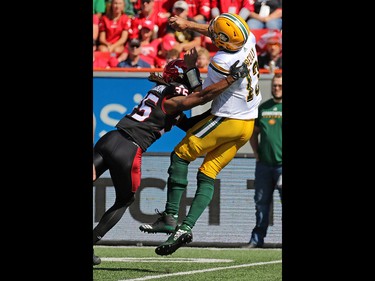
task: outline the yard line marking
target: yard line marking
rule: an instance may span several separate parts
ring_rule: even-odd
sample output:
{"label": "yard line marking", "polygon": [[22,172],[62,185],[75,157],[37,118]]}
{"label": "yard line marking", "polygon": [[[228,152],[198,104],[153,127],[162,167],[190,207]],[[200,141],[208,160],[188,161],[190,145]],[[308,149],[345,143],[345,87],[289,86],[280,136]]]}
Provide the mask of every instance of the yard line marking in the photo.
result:
{"label": "yard line marking", "polygon": [[184,272],[179,272],[159,275],[149,276],[133,279],[127,279],[117,280],[120,281],[140,281],[153,279],[157,279],[165,277],[176,276],[193,274],[198,273],[210,272],[220,270],[231,269],[238,268],[255,266],[260,265],[272,264],[276,263],[280,263],[283,261],[281,260],[275,260],[277,261],[263,262],[262,262],[247,264],[238,265],[225,267],[220,267],[207,269],[190,271]]}
{"label": "yard line marking", "polygon": [[233,262],[233,260],[227,259],[218,259],[198,258],[120,258],[113,257],[109,258],[101,258],[102,261],[123,262],[159,262],[157,263],[164,262],[183,262],[202,263],[229,262]]}

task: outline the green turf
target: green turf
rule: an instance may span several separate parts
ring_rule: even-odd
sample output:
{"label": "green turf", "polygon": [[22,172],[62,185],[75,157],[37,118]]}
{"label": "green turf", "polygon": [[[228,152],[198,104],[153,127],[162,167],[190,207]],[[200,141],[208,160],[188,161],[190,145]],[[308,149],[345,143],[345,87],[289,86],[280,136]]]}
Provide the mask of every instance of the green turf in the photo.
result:
{"label": "green turf", "polygon": [[[102,263],[97,266],[93,266],[93,281],[114,281],[135,279],[144,280],[189,281],[225,280],[236,281],[282,281],[282,262],[259,265],[255,263],[277,261],[281,261],[282,257],[282,249],[220,249],[208,248],[182,247],[170,256],[158,256],[154,251],[155,247],[117,247],[95,246],[95,254],[102,258]],[[186,259],[199,259],[219,259],[234,260],[229,262],[192,262]],[[108,261],[109,258],[145,258],[138,261]],[[192,271],[188,274],[173,276],[162,276],[158,278],[150,278],[154,276],[178,273]],[[195,271],[227,267],[221,270],[193,273]],[[243,266],[235,268],[230,267],[243,265]]]}

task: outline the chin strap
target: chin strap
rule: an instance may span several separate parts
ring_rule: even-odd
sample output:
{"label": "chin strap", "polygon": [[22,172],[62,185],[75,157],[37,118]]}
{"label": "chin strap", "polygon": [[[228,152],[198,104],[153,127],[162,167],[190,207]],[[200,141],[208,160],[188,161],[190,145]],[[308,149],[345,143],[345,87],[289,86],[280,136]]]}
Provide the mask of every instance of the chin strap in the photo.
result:
{"label": "chin strap", "polygon": [[197,87],[202,86],[202,81],[200,77],[200,72],[198,68],[196,67],[189,69],[186,73],[186,75],[190,84],[192,90],[196,89]]}

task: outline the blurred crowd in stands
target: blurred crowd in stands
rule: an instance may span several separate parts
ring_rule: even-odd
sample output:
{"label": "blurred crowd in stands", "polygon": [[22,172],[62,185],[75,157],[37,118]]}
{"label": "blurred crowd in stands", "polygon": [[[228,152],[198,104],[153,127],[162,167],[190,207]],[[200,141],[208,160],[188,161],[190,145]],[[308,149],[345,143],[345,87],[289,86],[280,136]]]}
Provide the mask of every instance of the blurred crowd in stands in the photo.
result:
{"label": "blurred crowd in stands", "polygon": [[185,51],[195,46],[199,53],[197,67],[207,69],[211,57],[217,50],[216,46],[212,44],[211,39],[198,33],[190,31],[178,32],[168,25],[168,18],[174,14],[187,19],[202,23],[207,23],[219,14],[227,12],[239,14],[247,23],[250,29],[257,39],[257,49],[260,68],[272,73],[277,69],[282,70],[282,0],[276,0],[146,0],[93,0],[93,68],[163,68],[169,61],[179,57],[182,58]]}

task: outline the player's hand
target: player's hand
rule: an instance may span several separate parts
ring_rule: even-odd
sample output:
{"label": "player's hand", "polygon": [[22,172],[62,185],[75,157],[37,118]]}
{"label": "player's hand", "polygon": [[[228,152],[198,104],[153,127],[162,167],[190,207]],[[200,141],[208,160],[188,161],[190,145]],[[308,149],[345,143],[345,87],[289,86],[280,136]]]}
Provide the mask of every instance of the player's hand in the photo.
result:
{"label": "player's hand", "polygon": [[244,62],[241,66],[237,67],[239,60],[237,60],[230,68],[230,75],[236,80],[240,79],[238,78],[243,78],[247,76],[249,73],[249,71],[246,64]]}
{"label": "player's hand", "polygon": [[189,21],[176,15],[172,16],[168,19],[169,26],[170,25],[174,30],[179,31],[183,31],[187,29],[188,27],[188,23]]}
{"label": "player's hand", "polygon": [[190,69],[196,66],[196,62],[198,57],[198,53],[195,47],[194,47],[191,49],[186,51],[184,55],[184,60],[186,64],[188,69]]}

